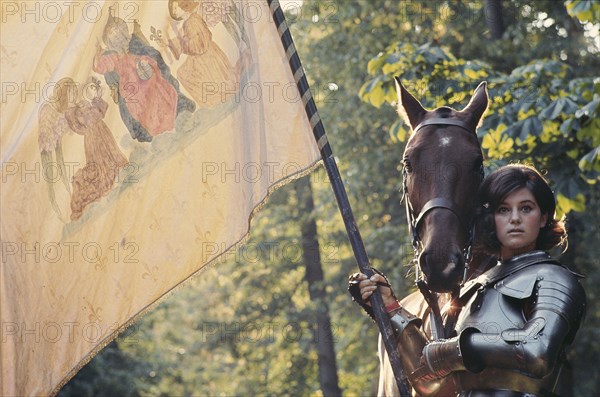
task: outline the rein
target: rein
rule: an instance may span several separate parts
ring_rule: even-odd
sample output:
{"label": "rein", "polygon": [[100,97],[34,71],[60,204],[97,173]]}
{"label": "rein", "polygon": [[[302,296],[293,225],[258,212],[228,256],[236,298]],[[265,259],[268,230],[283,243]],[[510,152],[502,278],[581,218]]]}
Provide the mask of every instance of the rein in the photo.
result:
{"label": "rein", "polygon": [[[434,209],[443,209],[452,212],[463,226],[466,226],[458,214],[458,206],[451,200],[441,197],[435,197],[426,202],[423,206],[419,214],[415,216],[415,212],[409,199],[407,181],[408,177],[406,167],[403,170],[403,197],[405,201],[407,218],[412,237],[412,243],[414,254],[413,262],[415,267],[416,284],[431,309],[431,322],[432,336],[436,339],[449,335],[454,327],[455,318],[449,317],[445,328],[442,321],[441,314],[437,298],[433,292],[429,290],[421,275],[418,260],[423,248],[422,242],[418,232],[418,227],[428,213]],[[413,134],[416,134],[421,128],[431,125],[450,125],[459,127],[473,134],[476,133],[470,129],[468,125],[460,120],[445,118],[432,118],[422,122],[413,129]],[[468,234],[466,244],[463,250],[463,255],[465,264],[465,268],[461,285],[465,283],[468,270],[468,265],[471,259],[471,251],[473,243],[475,223],[473,218],[468,228]],[[451,294],[453,302],[457,298],[460,290],[460,285]],[[483,179],[483,164],[479,173]]]}

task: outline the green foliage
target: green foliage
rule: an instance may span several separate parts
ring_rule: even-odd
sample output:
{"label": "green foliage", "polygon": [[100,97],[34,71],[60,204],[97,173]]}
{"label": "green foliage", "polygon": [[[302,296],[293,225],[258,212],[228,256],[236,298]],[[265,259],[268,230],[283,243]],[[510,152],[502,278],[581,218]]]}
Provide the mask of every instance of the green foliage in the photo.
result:
{"label": "green foliage", "polygon": [[[104,348],[101,353],[93,360],[91,365],[86,366],[59,392],[58,397],[110,397],[114,396],[133,397],[141,397],[138,379],[145,377],[145,372],[149,370],[149,364],[138,357],[133,356],[123,351],[119,346],[118,342],[113,342]],[[123,340],[127,338],[131,331],[127,331],[120,339]]]}
{"label": "green foliage", "polygon": [[[489,66],[479,61],[469,62],[455,58],[448,50],[428,43],[418,46],[404,42],[398,42],[389,46],[385,51],[381,52],[368,63],[368,71],[373,78],[364,83],[359,92],[361,98],[379,108],[384,103],[395,105],[397,100],[394,76],[400,76],[407,89],[414,93],[426,107],[436,107],[442,104],[449,106],[461,105],[470,97],[467,92],[475,79],[483,80],[489,77],[488,72]],[[408,137],[409,127],[404,125],[401,119],[397,119],[390,127],[389,135],[395,139],[403,141]]]}
{"label": "green foliage", "polygon": [[[362,99],[377,107],[385,103],[396,105],[393,82],[394,76],[399,76],[424,104],[430,108],[447,105],[461,109],[470,97],[471,89],[481,80],[488,79],[491,101],[487,116],[479,132],[482,139],[482,147],[489,159],[530,162],[548,171],[557,189],[559,213],[585,210],[585,194],[600,179],[598,151],[600,140],[597,127],[600,122],[600,77],[576,77],[572,67],[561,61],[535,60],[506,74],[495,72],[484,61],[458,59],[445,49],[425,44],[420,46],[401,42],[393,44],[369,62],[368,67],[371,78],[362,87],[360,93]],[[406,139],[408,126],[400,126],[403,121],[396,121],[390,128],[390,135],[400,140]]]}
{"label": "green foliage", "polygon": [[568,13],[572,16],[577,18],[581,21],[597,22],[600,21],[600,5],[598,1],[592,0],[570,0],[565,3]]}

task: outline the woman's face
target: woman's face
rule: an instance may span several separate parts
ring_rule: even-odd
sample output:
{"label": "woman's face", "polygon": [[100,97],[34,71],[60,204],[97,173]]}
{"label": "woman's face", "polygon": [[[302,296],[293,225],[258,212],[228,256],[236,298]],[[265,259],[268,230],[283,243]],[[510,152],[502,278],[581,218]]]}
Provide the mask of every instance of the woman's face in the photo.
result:
{"label": "woman's face", "polygon": [[538,204],[534,196],[530,190],[526,188],[521,188],[508,195],[499,205],[494,214],[496,234],[501,244],[501,258],[505,260],[517,255],[528,252],[536,248],[536,241],[541,228],[546,224],[547,218],[547,214],[542,214]]}

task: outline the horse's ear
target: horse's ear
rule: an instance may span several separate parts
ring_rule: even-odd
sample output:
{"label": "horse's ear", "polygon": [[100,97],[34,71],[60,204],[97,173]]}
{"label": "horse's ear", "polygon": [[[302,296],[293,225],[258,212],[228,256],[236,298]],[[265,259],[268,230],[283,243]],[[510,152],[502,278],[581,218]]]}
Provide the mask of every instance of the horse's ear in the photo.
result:
{"label": "horse's ear", "polygon": [[396,86],[398,98],[398,112],[402,119],[414,129],[422,120],[427,111],[423,107],[419,101],[404,88],[399,77],[395,77]]}
{"label": "horse's ear", "polygon": [[464,113],[469,115],[468,123],[472,125],[474,128],[479,126],[482,120],[482,118],[488,107],[488,103],[487,82],[484,81],[480,83],[478,87],[476,88],[472,97],[470,101],[466,107],[461,111]]}

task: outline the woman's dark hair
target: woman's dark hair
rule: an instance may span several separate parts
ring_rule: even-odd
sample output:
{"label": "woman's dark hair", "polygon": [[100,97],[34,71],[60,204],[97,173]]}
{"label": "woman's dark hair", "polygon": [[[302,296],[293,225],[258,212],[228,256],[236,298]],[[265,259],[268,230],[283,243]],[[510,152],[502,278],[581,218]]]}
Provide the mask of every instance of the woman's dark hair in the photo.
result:
{"label": "woman's dark hair", "polygon": [[555,219],[556,200],[553,193],[544,177],[533,167],[521,164],[511,164],[500,168],[493,172],[485,178],[479,190],[477,214],[476,249],[480,250],[493,255],[499,255],[501,246],[496,234],[494,218],[494,213],[507,196],[513,192],[522,188],[527,188],[534,196],[540,208],[542,215],[547,214],[547,220],[545,226],[541,228],[536,243],[536,249],[548,250],[557,246],[566,246],[567,236],[563,221]]}

